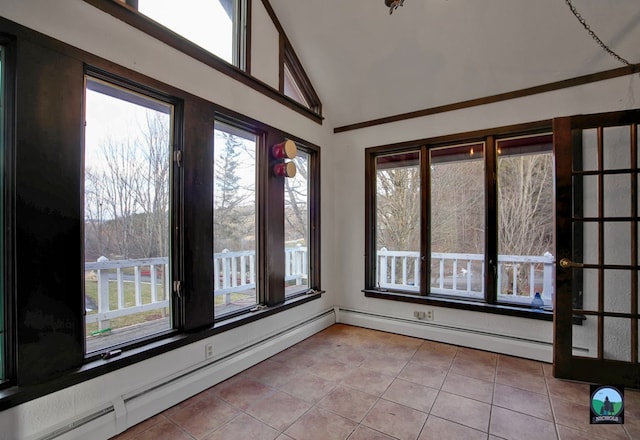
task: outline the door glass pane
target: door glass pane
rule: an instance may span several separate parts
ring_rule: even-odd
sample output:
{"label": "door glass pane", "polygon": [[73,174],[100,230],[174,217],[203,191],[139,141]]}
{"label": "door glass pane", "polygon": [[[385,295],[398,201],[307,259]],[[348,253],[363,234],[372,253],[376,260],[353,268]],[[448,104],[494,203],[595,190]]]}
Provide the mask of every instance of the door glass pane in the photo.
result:
{"label": "door glass pane", "polygon": [[483,276],[485,246],[484,241],[485,220],[484,143],[477,143],[430,150],[430,184],[431,188],[430,221],[431,234],[430,289],[431,293],[469,298],[484,298],[484,289]]}
{"label": "door glass pane", "polygon": [[631,174],[615,174],[613,175],[604,175],[603,178],[604,181],[603,186],[604,193],[603,197],[604,207],[604,212],[606,217],[627,217],[631,216]]}
{"label": "door glass pane", "polygon": [[545,306],[551,307],[554,287],[553,273],[554,265],[554,191],[552,145],[552,135],[501,140],[497,144],[498,264],[498,301],[530,305],[538,292]]}
{"label": "door glass pane", "polygon": [[228,62],[234,64],[234,48],[236,44],[235,38],[236,32],[237,0],[138,0],[138,11],[154,20]]}
{"label": "door glass pane", "polygon": [[376,239],[375,246],[377,254],[377,287],[415,292],[420,290],[420,179],[420,152],[410,152],[376,157]]}
{"label": "door glass pane", "polygon": [[597,345],[598,337],[597,316],[585,316],[581,325],[576,325],[572,326],[572,352],[573,356],[592,358],[598,358],[598,352]]}
{"label": "door glass pane", "polygon": [[[574,216],[579,217],[585,217],[590,218],[597,217],[598,213],[598,176],[576,176],[574,179],[574,183],[577,197],[580,197],[580,192],[582,196],[582,203],[576,203],[574,206]],[[581,193],[579,183],[581,183]]]}
{"label": "door glass pane", "polygon": [[170,289],[169,254],[170,195],[172,116],[173,109],[170,105],[91,78],[86,78],[86,118],[84,164],[84,253],[86,325],[86,349],[88,353],[116,344],[124,343],[171,328],[169,295]]}
{"label": "door glass pane", "polygon": [[630,148],[630,143],[631,139],[629,126],[619,126],[617,127],[607,127],[603,128],[603,146],[604,144],[603,167],[605,170],[618,169],[626,169],[630,168],[631,159]]}
{"label": "door glass pane", "polygon": [[629,319],[605,316],[603,328],[603,346],[604,350],[603,357],[606,359],[631,362],[631,320]]}
{"label": "door glass pane", "polygon": [[256,283],[258,279],[256,260],[257,235],[256,230],[256,136],[251,133],[216,121],[215,126],[214,153],[214,299],[215,308],[214,313],[217,317],[255,306],[257,302]]}
{"label": "door glass pane", "polygon": [[603,239],[604,253],[604,263],[608,264],[629,265],[631,260],[631,222],[606,222],[604,225],[604,235]]}
{"label": "door glass pane", "polygon": [[[581,309],[589,311],[598,311],[598,269],[573,269],[574,289],[579,288],[582,293],[582,298],[583,300]],[[579,285],[576,285],[576,281],[578,281]]]}
{"label": "door glass pane", "polygon": [[604,312],[631,313],[631,279],[633,275],[632,271],[622,270],[604,269]]}
{"label": "door glass pane", "polygon": [[310,155],[299,149],[297,155],[293,160],[296,166],[296,175],[292,178],[285,178],[284,190],[285,211],[285,297],[309,289],[309,254],[308,250],[309,242],[309,161]]}
{"label": "door glass pane", "polygon": [[574,159],[578,160],[577,166],[573,169],[580,170],[598,170],[598,151],[597,147],[598,143],[598,135],[596,129],[583,129],[582,146],[581,151],[574,152]]}

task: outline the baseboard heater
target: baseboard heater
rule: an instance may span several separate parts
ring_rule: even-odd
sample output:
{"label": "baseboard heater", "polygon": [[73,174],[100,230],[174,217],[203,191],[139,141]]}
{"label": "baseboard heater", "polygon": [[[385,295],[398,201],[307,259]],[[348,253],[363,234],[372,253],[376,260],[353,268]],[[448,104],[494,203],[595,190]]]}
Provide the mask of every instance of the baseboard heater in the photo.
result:
{"label": "baseboard heater", "polygon": [[38,440],[107,439],[151,417],[196,394],[207,389],[305,339],[335,323],[335,309],[331,309],[245,346],[203,365],[167,378],[161,382],[148,385],[144,388],[128,394],[101,408],[94,408],[91,412],[44,432],[27,440]]}
{"label": "baseboard heater", "polygon": [[495,332],[459,327],[426,321],[408,319],[358,310],[336,307],[336,322],[364,327],[416,337],[466,347],[489,351],[547,362],[552,362],[553,344],[546,341],[503,334]]}

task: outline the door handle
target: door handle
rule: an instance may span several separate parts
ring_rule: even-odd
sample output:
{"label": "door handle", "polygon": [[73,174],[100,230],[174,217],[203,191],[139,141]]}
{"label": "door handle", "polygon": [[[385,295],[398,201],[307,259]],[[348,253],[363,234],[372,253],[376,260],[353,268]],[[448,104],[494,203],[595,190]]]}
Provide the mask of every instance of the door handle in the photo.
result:
{"label": "door handle", "polygon": [[560,267],[564,269],[575,268],[582,268],[584,264],[574,262],[567,258],[562,258],[559,263]]}

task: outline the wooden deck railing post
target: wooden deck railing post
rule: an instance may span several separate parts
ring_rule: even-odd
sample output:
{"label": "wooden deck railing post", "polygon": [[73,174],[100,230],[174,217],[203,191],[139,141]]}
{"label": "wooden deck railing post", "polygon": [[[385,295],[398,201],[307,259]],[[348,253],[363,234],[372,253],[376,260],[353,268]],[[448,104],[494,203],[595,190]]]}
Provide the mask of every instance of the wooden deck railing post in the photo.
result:
{"label": "wooden deck railing post", "polygon": [[[98,314],[106,313],[110,311],[109,298],[109,275],[108,270],[98,270]],[[110,319],[98,320],[98,330],[104,330],[110,328]]]}

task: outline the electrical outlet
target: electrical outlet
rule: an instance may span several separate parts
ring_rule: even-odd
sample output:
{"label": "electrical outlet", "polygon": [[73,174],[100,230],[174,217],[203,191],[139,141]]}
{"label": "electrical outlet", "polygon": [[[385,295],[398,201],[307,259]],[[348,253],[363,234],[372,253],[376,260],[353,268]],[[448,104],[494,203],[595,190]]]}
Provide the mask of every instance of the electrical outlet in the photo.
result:
{"label": "electrical outlet", "polygon": [[431,309],[427,309],[425,310],[416,310],[413,312],[413,316],[418,319],[421,320],[433,320],[433,310]]}
{"label": "electrical outlet", "polygon": [[212,358],[214,353],[213,349],[213,345],[212,343],[208,343],[206,344],[205,345],[205,359],[209,359]]}

